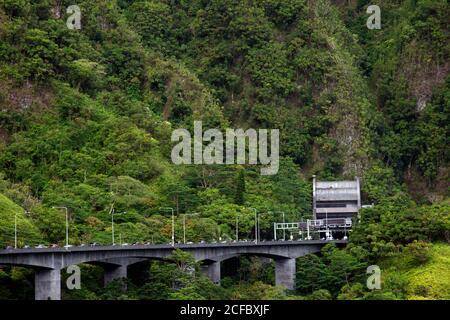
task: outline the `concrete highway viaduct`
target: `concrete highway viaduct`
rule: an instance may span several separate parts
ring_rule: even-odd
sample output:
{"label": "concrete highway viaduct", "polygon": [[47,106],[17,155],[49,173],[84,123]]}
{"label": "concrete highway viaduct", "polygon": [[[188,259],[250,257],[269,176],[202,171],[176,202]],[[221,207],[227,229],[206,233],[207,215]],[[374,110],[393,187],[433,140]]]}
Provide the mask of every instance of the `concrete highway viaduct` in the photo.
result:
{"label": "concrete highway viaduct", "polygon": [[85,263],[99,265],[103,267],[105,271],[104,279],[106,284],[113,280],[127,277],[127,267],[136,263],[153,259],[162,260],[171,255],[173,250],[177,248],[192,254],[196,260],[202,262],[202,272],[214,282],[219,284],[221,275],[220,265],[221,261],[243,255],[259,256],[273,259],[275,263],[275,279],[276,284],[290,289],[294,288],[296,268],[295,259],[308,254],[319,252],[324,245],[330,242],[345,246],[346,241],[341,240],[335,241],[328,241],[313,240],[309,241],[276,241],[255,243],[249,242],[206,244],[174,245],[149,245],[115,246],[78,247],[62,248],[26,249],[9,249],[0,251],[0,265],[28,267],[35,269],[35,300],[61,300],[61,270],[69,266]]}

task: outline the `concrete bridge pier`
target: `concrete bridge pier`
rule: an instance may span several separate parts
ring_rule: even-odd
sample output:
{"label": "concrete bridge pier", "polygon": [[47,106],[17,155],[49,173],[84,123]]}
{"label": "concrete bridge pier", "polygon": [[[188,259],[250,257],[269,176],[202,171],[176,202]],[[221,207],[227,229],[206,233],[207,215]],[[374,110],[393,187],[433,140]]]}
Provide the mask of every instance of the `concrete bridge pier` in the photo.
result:
{"label": "concrete bridge pier", "polygon": [[213,282],[217,284],[220,284],[221,276],[220,261],[216,262],[214,262],[209,264],[203,265],[202,266],[202,273],[206,276]]}
{"label": "concrete bridge pier", "polygon": [[275,260],[275,284],[278,286],[283,286],[292,291],[295,287],[296,262],[296,258],[288,258],[286,259],[279,259]]}
{"label": "concrete bridge pier", "polygon": [[35,271],[35,300],[61,300],[61,277],[59,269],[39,269]]}
{"label": "concrete bridge pier", "polygon": [[[121,265],[117,266],[108,266],[108,267],[104,269],[104,284],[105,286],[109,284],[111,282],[118,279],[126,279],[127,277],[127,265]],[[127,287],[126,283],[124,283],[123,288],[124,291],[126,291]]]}

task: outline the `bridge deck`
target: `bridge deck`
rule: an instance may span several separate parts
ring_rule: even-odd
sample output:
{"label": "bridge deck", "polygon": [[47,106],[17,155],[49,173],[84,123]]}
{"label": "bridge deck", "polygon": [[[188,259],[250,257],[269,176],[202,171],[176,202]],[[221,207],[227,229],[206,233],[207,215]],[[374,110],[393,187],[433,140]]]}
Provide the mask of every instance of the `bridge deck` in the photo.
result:
{"label": "bridge deck", "polygon": [[176,244],[173,246],[169,244],[141,245],[128,245],[124,246],[120,245],[111,246],[75,246],[67,248],[62,247],[52,248],[34,248],[6,249],[0,250],[0,255],[35,253],[51,253],[62,252],[66,253],[71,252],[102,251],[142,250],[156,250],[173,248],[184,249],[224,248],[237,247],[256,247],[279,246],[296,246],[320,244],[332,243],[341,244],[346,244],[348,240],[305,240],[303,241],[267,241],[255,243],[254,241],[245,242],[227,243],[183,244]]}

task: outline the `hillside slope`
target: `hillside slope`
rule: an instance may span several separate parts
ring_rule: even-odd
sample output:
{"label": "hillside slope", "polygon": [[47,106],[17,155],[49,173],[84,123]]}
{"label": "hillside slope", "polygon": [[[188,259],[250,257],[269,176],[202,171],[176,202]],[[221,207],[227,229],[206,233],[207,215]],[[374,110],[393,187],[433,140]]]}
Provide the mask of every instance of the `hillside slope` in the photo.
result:
{"label": "hillside slope", "polygon": [[399,281],[400,278],[405,284],[405,295],[406,299],[426,299],[430,300],[437,299],[448,300],[450,297],[450,248],[448,244],[434,244],[425,255],[426,262],[417,263],[417,257],[421,258],[423,257],[418,255],[414,256],[407,252],[394,257],[387,260],[383,265],[385,272],[384,277],[389,281]]}
{"label": "hillside slope", "polygon": [[23,209],[2,194],[0,194],[0,247],[5,248],[7,245],[14,246],[14,237],[15,231],[14,227],[15,223],[15,219],[17,219],[17,243],[21,248],[25,243],[34,244],[38,244],[42,239],[38,229],[26,215]]}

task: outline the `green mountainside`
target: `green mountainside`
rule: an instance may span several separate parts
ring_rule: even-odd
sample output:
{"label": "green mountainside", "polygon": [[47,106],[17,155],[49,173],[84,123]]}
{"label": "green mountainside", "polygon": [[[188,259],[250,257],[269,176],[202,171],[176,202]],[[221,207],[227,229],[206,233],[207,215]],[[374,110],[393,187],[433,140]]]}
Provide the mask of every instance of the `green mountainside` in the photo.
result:
{"label": "green mountainside", "polygon": [[[363,202],[375,204],[373,208],[364,210],[345,250],[327,246],[321,254],[299,259],[297,290],[287,293],[273,285],[273,266],[249,257],[240,259],[238,273],[225,278],[219,288],[205,278],[187,273],[171,264],[151,263],[144,282],[130,283],[128,293],[122,293],[118,284],[101,289],[101,271],[95,266],[83,266],[87,286],[78,292],[64,292],[65,299],[407,299],[447,299],[448,278],[436,279],[446,270],[450,237],[449,173],[450,93],[450,36],[448,22],[450,7],[446,0],[365,1],[291,0],[144,0],[78,0],[82,15],[80,31],[68,29],[66,8],[75,3],[64,0],[0,0],[0,248],[14,245],[14,214],[18,214],[18,245],[64,244],[64,212],[54,206],[68,206],[70,217],[70,243],[111,244],[110,210],[128,213],[115,217],[117,242],[169,243],[171,234],[171,216],[160,207],[174,207],[176,215],[176,241],[182,241],[183,213],[200,213],[187,219],[186,237],[191,241],[234,239],[236,217],[239,213],[239,238],[254,238],[254,212],[285,212],[287,222],[311,217],[311,175],[330,180],[361,178]],[[280,130],[280,170],[275,176],[261,176],[257,165],[173,165],[171,159],[171,132],[179,127],[192,131],[195,119],[203,121],[203,128],[263,128]],[[32,277],[28,270],[17,268],[0,268],[0,299],[32,298]],[[365,289],[366,267],[378,263],[390,279],[385,288],[376,294]],[[381,6],[382,29],[368,30],[366,7],[372,3]],[[282,217],[261,215],[261,238],[272,239],[272,223]],[[177,251],[173,258],[199,268],[190,258]],[[415,264],[405,262],[412,254]],[[27,282],[27,291],[17,290]],[[181,279],[175,290],[174,279]]]}

